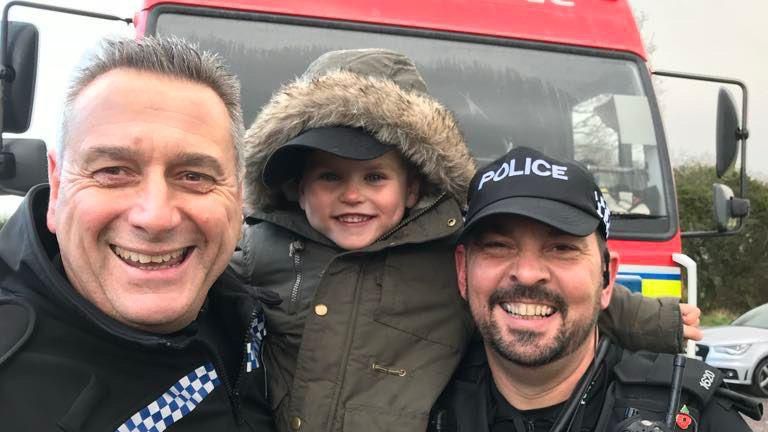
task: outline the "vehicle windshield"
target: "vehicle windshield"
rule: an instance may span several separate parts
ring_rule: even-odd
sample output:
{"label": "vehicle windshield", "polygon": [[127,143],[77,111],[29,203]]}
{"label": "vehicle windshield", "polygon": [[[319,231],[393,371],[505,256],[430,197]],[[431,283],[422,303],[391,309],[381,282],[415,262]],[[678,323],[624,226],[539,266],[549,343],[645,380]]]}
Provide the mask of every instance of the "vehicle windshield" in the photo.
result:
{"label": "vehicle windshield", "polygon": [[672,198],[668,196],[672,189],[669,174],[662,169],[666,155],[657,141],[657,131],[639,69],[643,64],[629,59],[466,41],[430,38],[418,36],[274,22],[277,18],[266,21],[251,20],[244,14],[239,19],[166,12],[157,15],[155,33],[174,34],[200,43],[202,47],[221,53],[241,79],[245,121],[247,127],[273,92],[281,85],[301,75],[311,61],[329,50],[348,48],[389,48],[403,53],[415,60],[428,85],[430,93],[450,108],[457,116],[473,155],[481,167],[516,146],[534,147],[551,156],[581,161],[593,172],[615,216],[611,234],[666,233],[670,232]]}
{"label": "vehicle windshield", "polygon": [[768,303],[761,306],[759,306],[745,313],[733,321],[731,325],[738,326],[744,326],[768,329]]}

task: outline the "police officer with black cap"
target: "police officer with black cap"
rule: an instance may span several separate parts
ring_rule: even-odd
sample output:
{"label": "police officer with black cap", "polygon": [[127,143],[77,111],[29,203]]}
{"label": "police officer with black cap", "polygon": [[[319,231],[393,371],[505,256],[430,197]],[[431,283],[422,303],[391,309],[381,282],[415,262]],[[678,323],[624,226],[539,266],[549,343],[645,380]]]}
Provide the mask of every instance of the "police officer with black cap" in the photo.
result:
{"label": "police officer with black cap", "polygon": [[609,251],[606,241],[610,233],[610,211],[592,175],[578,163],[556,160],[532,149],[521,147],[511,151],[475,174],[469,190],[467,221],[455,254],[460,293],[467,302],[482,339],[471,346],[456,374],[431,412],[430,429],[437,431],[504,431],[527,432],[552,431],[750,431],[738,411],[758,420],[762,414],[761,404],[723,388],[720,371],[697,360],[667,354],[626,352],[600,333],[596,323],[599,312],[608,305],[618,268],[618,255]]}

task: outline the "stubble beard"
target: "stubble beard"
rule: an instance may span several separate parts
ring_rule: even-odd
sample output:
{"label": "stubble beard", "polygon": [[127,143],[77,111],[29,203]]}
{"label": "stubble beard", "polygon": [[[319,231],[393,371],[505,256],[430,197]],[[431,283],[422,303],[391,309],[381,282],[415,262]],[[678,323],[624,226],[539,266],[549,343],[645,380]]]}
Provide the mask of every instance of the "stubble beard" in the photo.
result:
{"label": "stubble beard", "polygon": [[[599,291],[595,296],[595,301],[590,316],[578,317],[568,324],[568,306],[562,296],[541,285],[532,286],[516,285],[511,287],[498,288],[491,294],[486,308],[478,308],[470,303],[470,307],[473,318],[485,342],[500,356],[513,364],[530,368],[540,367],[556,361],[574,352],[583,345],[594,330],[601,309]],[[542,335],[534,331],[522,330],[508,330],[507,333],[511,335],[511,340],[505,340],[501,327],[492,318],[493,307],[502,300],[511,301],[516,299],[537,300],[544,300],[556,306],[562,318],[562,323],[554,339],[550,342],[544,341]],[[467,291],[469,294],[470,287],[467,279]]]}

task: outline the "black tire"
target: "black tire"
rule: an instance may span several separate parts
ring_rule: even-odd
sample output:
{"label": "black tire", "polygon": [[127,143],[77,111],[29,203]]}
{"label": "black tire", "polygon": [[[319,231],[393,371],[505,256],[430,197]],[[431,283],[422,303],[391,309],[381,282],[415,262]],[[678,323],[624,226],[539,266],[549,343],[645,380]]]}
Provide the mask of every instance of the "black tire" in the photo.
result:
{"label": "black tire", "polygon": [[753,374],[751,390],[755,395],[764,398],[768,398],[768,357],[759,362]]}

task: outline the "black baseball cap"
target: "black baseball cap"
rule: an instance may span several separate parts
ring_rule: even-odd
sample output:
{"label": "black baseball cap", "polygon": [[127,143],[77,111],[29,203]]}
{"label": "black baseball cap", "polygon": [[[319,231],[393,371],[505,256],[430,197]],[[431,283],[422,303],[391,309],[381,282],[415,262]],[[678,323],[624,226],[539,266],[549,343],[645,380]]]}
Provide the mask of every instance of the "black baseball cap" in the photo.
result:
{"label": "black baseball cap", "polygon": [[464,234],[485,217],[498,214],[513,214],[528,217],[575,236],[586,236],[597,231],[604,238],[608,239],[610,224],[610,211],[592,174],[582,165],[574,161],[562,161],[549,157],[538,151],[527,147],[518,147],[478,171],[471,181],[468,196],[469,207],[465,220]]}
{"label": "black baseball cap", "polygon": [[281,186],[285,181],[298,177],[302,172],[304,158],[308,150],[322,150],[343,158],[355,160],[369,160],[377,158],[395,147],[384,144],[362,128],[338,127],[322,127],[307,130],[298,135],[273,152],[266,161],[262,176],[263,183],[269,187]]}

